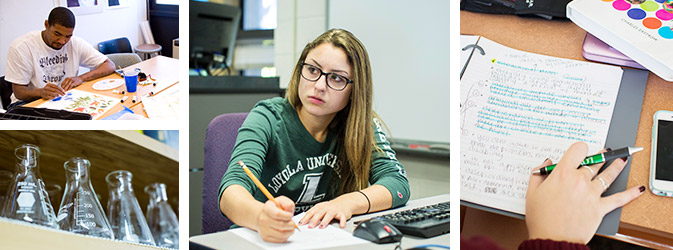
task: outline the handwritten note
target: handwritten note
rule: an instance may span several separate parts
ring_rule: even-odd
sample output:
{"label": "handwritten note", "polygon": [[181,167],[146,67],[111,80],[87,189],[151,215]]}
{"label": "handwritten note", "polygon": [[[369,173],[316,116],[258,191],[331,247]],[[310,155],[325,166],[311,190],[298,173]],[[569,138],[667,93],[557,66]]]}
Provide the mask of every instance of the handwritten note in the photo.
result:
{"label": "handwritten note", "polygon": [[[297,231],[291,236],[286,243],[271,243],[263,241],[257,232],[254,231],[247,228],[238,228],[229,230],[239,236],[252,242],[263,249],[274,249],[278,250],[285,249],[289,250],[310,249],[314,249],[367,244],[368,241],[358,238],[346,231],[337,227],[330,225],[323,229],[317,228],[309,229],[307,224],[303,226],[299,226],[301,232]],[[305,213],[302,213],[293,217],[293,221],[297,222],[304,217]]]}
{"label": "handwritten note", "polygon": [[590,153],[597,152],[604,147],[622,75],[622,69],[617,67],[541,55],[520,51],[501,45],[482,37],[478,42],[486,54],[473,53],[461,81],[460,127],[461,131],[461,199],[483,205],[525,215],[525,195],[531,170],[548,158],[556,163],[565,151],[573,142],[583,141],[588,144]]}

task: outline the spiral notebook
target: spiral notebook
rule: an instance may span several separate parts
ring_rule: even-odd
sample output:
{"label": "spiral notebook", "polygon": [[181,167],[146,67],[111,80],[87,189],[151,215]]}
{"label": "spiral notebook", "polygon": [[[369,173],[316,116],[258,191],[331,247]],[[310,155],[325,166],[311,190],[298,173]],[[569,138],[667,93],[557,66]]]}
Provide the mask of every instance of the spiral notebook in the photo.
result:
{"label": "spiral notebook", "polygon": [[[616,148],[633,145],[637,128],[647,75],[647,71],[624,69],[614,66],[541,55],[518,50],[504,46],[483,37],[463,36],[461,40],[461,61],[463,65],[461,72],[461,103],[460,112],[461,150],[461,202],[468,205],[521,218],[525,213],[525,195],[530,172],[547,158],[557,163],[569,145],[577,141],[583,141],[589,145],[589,152],[597,152],[606,147]],[[599,233],[613,234],[617,231],[620,210],[605,219],[611,221],[599,228]],[[614,193],[625,189],[629,170],[628,165],[606,194]],[[619,122],[612,123],[613,117],[619,117]]]}

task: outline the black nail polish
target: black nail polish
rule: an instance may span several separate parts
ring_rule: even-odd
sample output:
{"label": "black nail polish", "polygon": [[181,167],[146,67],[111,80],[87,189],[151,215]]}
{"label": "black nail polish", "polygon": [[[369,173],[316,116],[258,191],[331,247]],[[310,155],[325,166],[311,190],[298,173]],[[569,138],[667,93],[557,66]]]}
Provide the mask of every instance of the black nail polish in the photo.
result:
{"label": "black nail polish", "polygon": [[624,156],[626,157],[621,157],[621,158],[625,163],[628,159],[628,157]]}
{"label": "black nail polish", "polygon": [[639,189],[641,193],[645,191],[647,189],[643,186],[640,186]]}
{"label": "black nail polish", "polygon": [[547,158],[543,161],[543,164],[547,162],[547,161],[551,159]]}
{"label": "black nail polish", "polygon": [[612,151],[612,149],[608,147],[607,149],[606,147],[606,151],[609,151],[607,152]]}

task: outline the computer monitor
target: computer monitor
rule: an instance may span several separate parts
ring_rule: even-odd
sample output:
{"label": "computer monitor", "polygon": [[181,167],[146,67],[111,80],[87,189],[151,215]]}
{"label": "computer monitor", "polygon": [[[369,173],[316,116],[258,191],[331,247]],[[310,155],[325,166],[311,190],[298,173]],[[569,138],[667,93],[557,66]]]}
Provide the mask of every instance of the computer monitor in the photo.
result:
{"label": "computer monitor", "polygon": [[229,5],[207,2],[196,1],[192,0],[189,4],[190,12],[190,16],[189,25],[190,29],[189,33],[190,41],[190,67],[197,67],[201,64],[216,63],[223,63],[228,67],[232,66],[233,52],[237,34],[240,26],[241,11],[239,7]]}

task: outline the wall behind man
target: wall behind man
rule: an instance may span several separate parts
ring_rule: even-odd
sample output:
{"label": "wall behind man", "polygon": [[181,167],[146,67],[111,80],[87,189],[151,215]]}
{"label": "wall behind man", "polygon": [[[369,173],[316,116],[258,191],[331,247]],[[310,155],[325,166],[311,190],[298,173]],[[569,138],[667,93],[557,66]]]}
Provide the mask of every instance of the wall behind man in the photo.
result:
{"label": "wall behind man", "polygon": [[[76,26],[73,34],[83,39],[96,48],[98,42],[123,37],[128,37],[133,47],[143,42],[141,32],[139,27],[139,23],[146,19],[147,8],[146,1],[129,1],[129,6],[124,8],[108,9],[106,1],[100,1],[103,5],[102,12],[84,15],[76,15]],[[9,46],[13,40],[22,35],[31,31],[38,30],[44,30],[44,21],[48,18],[49,12],[60,2],[57,0],[50,1],[40,0],[2,0],[0,3],[0,75],[4,75],[7,63],[6,59]]]}

